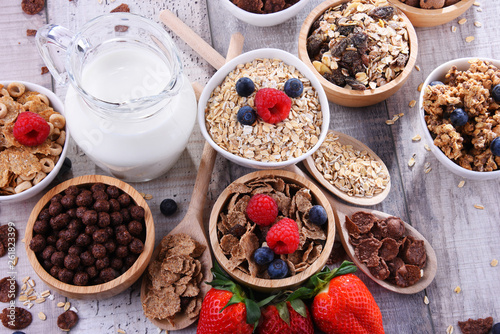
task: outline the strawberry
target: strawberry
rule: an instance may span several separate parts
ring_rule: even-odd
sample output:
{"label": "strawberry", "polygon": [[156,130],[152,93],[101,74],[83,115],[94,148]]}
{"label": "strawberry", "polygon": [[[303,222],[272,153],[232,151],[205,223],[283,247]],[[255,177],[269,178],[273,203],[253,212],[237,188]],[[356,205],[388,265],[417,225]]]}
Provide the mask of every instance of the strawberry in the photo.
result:
{"label": "strawberry", "polygon": [[359,278],[352,274],[356,269],[350,262],[344,261],[340,267],[330,271],[327,267],[322,271],[309,279],[305,286],[300,288],[290,295],[286,300],[293,300],[296,298],[314,298],[311,309],[311,312],[315,323],[320,330],[328,334],[384,334],[381,312],[373,297],[366,286]]}
{"label": "strawberry", "polygon": [[302,300],[297,299],[291,302],[288,301],[279,303],[274,305],[269,305],[261,310],[261,317],[256,332],[259,334],[314,334],[314,329],[309,310]]}
{"label": "strawberry", "polygon": [[[212,271],[214,278],[212,282],[208,283],[214,287],[207,292],[203,301],[198,322],[197,334],[251,334],[260,317],[260,305],[253,300],[246,297],[242,287],[232,282],[220,268],[216,262]],[[274,298],[274,296],[261,301],[264,305]]]}

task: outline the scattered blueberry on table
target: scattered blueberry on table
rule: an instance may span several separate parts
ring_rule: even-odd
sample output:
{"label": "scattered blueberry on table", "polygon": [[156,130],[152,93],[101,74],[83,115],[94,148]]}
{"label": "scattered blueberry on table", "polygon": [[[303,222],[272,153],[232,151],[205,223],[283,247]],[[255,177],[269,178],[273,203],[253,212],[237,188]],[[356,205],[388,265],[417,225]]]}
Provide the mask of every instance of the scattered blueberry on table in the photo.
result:
{"label": "scattered blueberry on table", "polygon": [[177,211],[177,204],[174,200],[170,199],[165,199],[161,202],[160,206],[160,210],[165,216],[169,216],[173,214]]}

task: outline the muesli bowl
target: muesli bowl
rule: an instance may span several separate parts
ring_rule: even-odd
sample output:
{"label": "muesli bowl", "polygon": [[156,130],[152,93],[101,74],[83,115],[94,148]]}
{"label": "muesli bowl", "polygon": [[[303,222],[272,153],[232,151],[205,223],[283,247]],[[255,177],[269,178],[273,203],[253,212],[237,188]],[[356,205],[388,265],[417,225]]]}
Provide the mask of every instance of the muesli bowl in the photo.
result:
{"label": "muesli bowl", "polygon": [[[330,112],[327,98],[319,81],[308,67],[292,54],[278,49],[265,48],[251,51],[234,58],[218,70],[205,86],[198,103],[198,121],[202,134],[210,145],[225,158],[239,165],[257,169],[275,169],[295,164],[305,159],[318,149],[326,137],[330,121]],[[253,103],[258,88],[274,88],[282,90],[286,76],[290,76],[293,68],[293,75],[298,75],[304,84],[304,92],[298,97],[293,99],[289,117],[274,125],[265,122],[258,117],[256,122],[250,126],[242,126],[235,117],[240,107]],[[227,76],[245,65],[252,71],[249,75],[256,79],[255,92],[247,98],[238,97],[235,88],[235,79]],[[256,70],[263,70],[267,75],[258,76]],[[216,102],[220,102],[222,111],[209,109],[219,107]],[[274,71],[271,79],[266,78],[269,71]],[[230,95],[233,102],[227,100]],[[288,73],[278,78],[284,72]],[[274,66],[281,66],[277,70]]]}
{"label": "muesli bowl", "polygon": [[403,11],[408,18],[412,23],[414,27],[430,27],[445,24],[461,15],[469,9],[476,0],[462,0],[455,4],[438,9],[425,9],[413,7],[401,2],[400,0],[387,0],[389,1]]}
{"label": "muesli bowl", "polygon": [[[153,217],[148,205],[138,191],[128,184],[113,177],[98,175],[85,175],[68,180],[49,190],[37,203],[33,209],[28,220],[24,239],[27,256],[34,271],[49,287],[64,296],[71,298],[87,300],[92,299],[105,299],[116,295],[124,291],[140,278],[149,263],[154,249],[155,231]],[[127,233],[142,240],[143,248],[140,253],[131,253],[131,243],[124,247],[128,249],[127,254],[133,255],[131,263],[127,264],[127,257],[123,257],[123,268],[114,279],[90,285],[76,285],[74,280],[78,272],[89,272],[82,255],[87,246],[80,246],[79,237],[83,234],[89,235],[86,227],[101,227],[100,222],[94,225],[85,223],[82,218],[72,218],[68,226],[58,231],[43,235],[46,241],[44,248],[50,247],[49,239],[50,235],[57,235],[58,240],[55,244],[56,250],[70,255],[72,247],[76,246],[81,248],[80,263],[77,268],[73,270],[75,274],[70,282],[65,282],[53,276],[52,270],[49,270],[40,251],[35,252],[31,247],[32,240],[40,236],[39,227],[35,227],[39,222],[41,212],[52,204],[55,197],[61,195],[68,195],[68,188],[90,189],[95,184],[103,185],[108,188],[112,187],[118,190],[120,194],[129,196],[130,202],[129,206],[121,205],[122,209],[130,210],[133,206],[139,206],[143,208],[142,231],[136,234]],[[59,249],[59,240],[65,238],[60,232],[69,231],[74,220],[79,220],[81,225],[78,237],[75,241],[70,242],[70,250]],[[105,247],[105,259],[111,259],[105,269],[114,268],[112,257],[118,254],[117,248],[123,244],[116,241],[119,227],[127,226],[127,231],[132,231],[130,225],[117,225],[112,221],[107,227],[112,227],[116,233],[114,239],[116,247],[116,251],[112,252],[109,248]],[[91,234],[89,248],[99,241]],[[66,262],[66,256],[64,260],[64,265],[59,269],[69,269]],[[91,266],[96,270],[98,257]],[[117,213],[113,208],[107,212]],[[94,191],[92,196],[98,198]],[[51,218],[54,222],[57,216]],[[59,197],[58,202],[64,201]],[[89,205],[88,212],[92,209]],[[62,213],[68,213],[64,209]],[[90,278],[88,283],[92,283]]]}
{"label": "muesli bowl", "polygon": [[[365,90],[356,90],[340,86],[329,81],[317,70],[312,61],[308,52],[308,38],[315,29],[313,29],[317,20],[321,18],[328,9],[337,7],[351,0],[328,0],[321,3],[315,8],[311,12],[305,20],[300,30],[298,45],[298,53],[299,57],[315,75],[321,83],[325,91],[329,101],[343,106],[352,107],[362,107],[372,105],[380,102],[388,98],[397,92],[407,80],[415,65],[418,52],[418,45],[417,36],[414,28],[408,18],[400,11],[395,7],[396,11],[407,31],[407,41],[409,49],[407,57],[406,63],[400,72],[398,72],[396,77],[384,84],[379,86],[371,86],[371,82],[365,84]],[[366,80],[365,77],[359,80]],[[385,68],[384,72],[389,69]],[[347,75],[342,73],[344,77]],[[324,71],[331,71],[330,69]]]}
{"label": "muesli bowl", "polygon": [[[260,291],[269,292],[296,287],[323,268],[332,250],[335,237],[335,220],[333,210],[327,199],[319,188],[305,178],[292,172],[283,170],[267,170],[250,173],[236,180],[220,194],[211,212],[209,224],[210,243],[216,259],[223,269],[234,279],[240,283]],[[246,241],[256,239],[256,235],[267,230],[259,226],[255,226],[239,232],[241,241],[239,245],[248,251],[246,259],[236,267],[231,256],[227,254],[227,246],[221,246],[221,240],[229,235],[223,233],[221,223],[222,216],[227,214],[230,206],[235,208],[232,214],[243,217],[244,212],[237,212],[238,208],[246,207],[243,203],[254,193],[258,193],[260,186],[266,183],[269,187],[274,186],[275,191],[271,191],[273,198],[280,187],[277,182],[277,178],[283,180],[286,185],[302,189],[307,189],[311,196],[311,204],[321,206],[326,210],[327,222],[320,228],[325,238],[320,240],[310,240],[309,237],[304,237],[306,241],[293,254],[285,255],[274,255],[274,259],[287,258],[294,263],[294,255],[303,254],[306,258],[301,261],[308,262],[307,267],[302,263],[294,264],[295,274],[288,270],[288,277],[272,279],[265,275],[266,268],[253,263],[254,269],[258,268],[259,273],[253,276],[250,267],[250,261],[254,261],[253,254],[256,249],[250,249]],[[295,213],[298,217],[293,220],[299,221],[299,215],[303,227],[299,227],[304,235],[308,235],[309,228],[319,230],[311,225],[303,209],[298,209]],[[306,244],[311,249],[313,242],[319,252],[314,259],[309,257],[315,250],[310,250],[306,257]],[[253,181],[255,189],[248,193],[241,193],[241,184],[252,186]],[[281,202],[277,204],[280,209],[276,222],[266,228],[271,227],[288,214],[282,212]],[[263,234],[259,236],[259,247],[266,245],[262,242],[266,240]],[[249,219],[245,218],[247,228],[253,224]],[[239,229],[233,227],[231,234]],[[247,266],[248,272],[241,271]],[[253,248],[257,247],[254,240]],[[236,240],[230,235],[230,239]]]}
{"label": "muesli bowl", "polygon": [[423,130],[423,138],[429,145],[431,151],[439,162],[440,162],[450,171],[457,175],[467,179],[476,180],[487,180],[500,178],[500,169],[492,171],[476,171],[467,169],[461,166],[449,158],[438,146],[434,145],[434,139],[429,130],[425,117],[426,113],[424,109],[424,96],[427,88],[431,82],[440,81],[446,84],[445,76],[452,67],[452,66],[456,66],[458,71],[466,71],[470,66],[469,62],[475,59],[478,59],[489,62],[498,68],[500,68],[500,60],[486,58],[469,57],[467,58],[461,58],[452,60],[439,66],[431,72],[425,81],[419,99],[419,105],[420,123]]}
{"label": "muesli bowl", "polygon": [[231,0],[220,0],[223,6],[233,15],[240,20],[249,24],[256,26],[264,27],[273,26],[280,24],[290,19],[295,16],[305,7],[309,0],[300,0],[295,4],[290,7],[277,12],[266,14],[259,14],[250,12],[243,9],[234,4]]}
{"label": "muesli bowl", "polygon": [[[62,146],[62,150],[59,155],[58,161],[53,165],[42,166],[45,168],[52,168],[43,179],[24,191],[15,194],[5,195],[0,195],[0,203],[12,203],[26,200],[38,194],[45,188],[55,179],[63,164],[67,154],[69,138],[70,139],[69,130],[65,125],[64,128],[65,134],[64,143]],[[23,81],[11,80],[0,81],[0,84],[6,87],[11,83],[16,82],[24,85],[27,91],[37,92],[47,97],[51,108],[58,113],[64,116],[64,105],[62,102],[53,92],[46,88],[36,84]],[[33,179],[29,180],[32,184],[34,183]],[[4,137],[0,134],[1,139]],[[0,143],[0,150],[2,146]]]}

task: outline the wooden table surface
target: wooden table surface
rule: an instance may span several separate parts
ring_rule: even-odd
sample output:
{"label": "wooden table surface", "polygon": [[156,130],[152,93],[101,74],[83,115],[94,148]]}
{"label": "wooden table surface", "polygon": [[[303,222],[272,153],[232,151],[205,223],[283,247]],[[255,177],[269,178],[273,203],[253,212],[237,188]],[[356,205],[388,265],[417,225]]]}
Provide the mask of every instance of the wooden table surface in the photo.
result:
{"label": "wooden table surface", "polygon": [[[330,128],[346,133],[365,143],[381,157],[389,168],[392,179],[392,189],[386,200],[372,208],[398,216],[419,230],[434,247],[439,262],[436,278],[426,290],[413,295],[401,295],[384,290],[360,272],[356,273],[367,285],[381,309],[386,333],[445,333],[451,324],[459,334],[457,321],[492,316],[495,322],[500,322],[500,266],[491,267],[491,260],[500,258],[500,191],[500,181],[466,181],[463,188],[457,187],[462,178],[450,173],[424,147],[425,141],[412,142],[412,137],[423,132],[418,119],[417,107],[409,108],[409,100],[418,99],[417,87],[436,66],[446,61],[467,56],[498,58],[494,50],[500,50],[500,26],[498,22],[500,11],[497,1],[489,0],[472,7],[463,15],[468,21],[460,26],[457,19],[445,25],[429,28],[417,28],[419,51],[417,63],[421,70],[414,70],[401,90],[384,102],[366,108],[347,108],[330,103],[331,120]],[[111,0],[48,0],[45,10],[32,17],[22,12],[19,0],[2,0],[0,20],[0,80],[28,80],[53,90],[63,99],[67,88],[56,85],[49,74],[41,75],[40,68],[44,65],[36,50],[34,37],[26,37],[26,29],[37,29],[48,23],[59,24],[76,31],[87,21],[116,7],[120,2]],[[297,54],[298,34],[305,17],[322,0],[312,0],[298,16],[278,26],[267,28],[255,27],[237,20],[215,0],[184,1],[178,0],[128,2],[132,12],[159,22],[158,16],[161,10],[169,9],[221,53],[225,55],[232,32],[241,32],[245,38],[244,51],[265,47],[275,47]],[[155,218],[157,242],[181,220],[188,206],[204,141],[196,126],[187,148],[180,159],[167,174],[151,182],[134,184],[137,190],[154,196],[148,202]],[[117,333],[118,328],[130,333],[159,333],[143,314],[139,296],[140,284],[136,283],[124,293],[109,299],[98,301],[69,300],[77,308],[80,320],[71,333]],[[219,156],[212,176],[205,212],[206,217],[220,192],[233,180],[251,171],[231,163]],[[57,333],[56,318],[63,311],[55,305],[66,298],[55,294],[55,299],[32,307],[33,322],[25,333]],[[181,52],[185,72],[190,80],[205,84],[215,71],[206,61],[170,32]],[[41,194],[23,203],[0,205],[0,221],[3,225],[12,220],[23,237],[27,218]],[[57,179],[51,186],[75,176],[102,173],[72,141],[68,156],[73,162],[72,171]],[[47,288],[33,271],[27,259],[23,242],[17,245],[18,264],[16,268],[19,283],[27,275],[35,279],[39,293]],[[179,205],[179,211],[168,219],[160,213],[159,205],[163,198],[174,198]],[[405,115],[390,127],[384,122],[400,112]],[[0,259],[0,272],[7,272],[7,256]],[[406,162],[416,153],[416,165],[411,169]],[[177,333],[196,333],[195,325]],[[41,310],[48,316],[43,322],[36,316]],[[424,164],[428,162],[433,170],[426,174]],[[467,36],[474,36],[475,40],[469,44],[464,41]],[[475,209],[474,204],[483,204],[484,210]],[[453,291],[458,285],[461,289],[460,294]],[[1,326],[0,333],[9,333]],[[423,303],[426,295],[430,303]],[[474,21],[483,25],[476,28]],[[457,26],[454,34],[451,26]]]}

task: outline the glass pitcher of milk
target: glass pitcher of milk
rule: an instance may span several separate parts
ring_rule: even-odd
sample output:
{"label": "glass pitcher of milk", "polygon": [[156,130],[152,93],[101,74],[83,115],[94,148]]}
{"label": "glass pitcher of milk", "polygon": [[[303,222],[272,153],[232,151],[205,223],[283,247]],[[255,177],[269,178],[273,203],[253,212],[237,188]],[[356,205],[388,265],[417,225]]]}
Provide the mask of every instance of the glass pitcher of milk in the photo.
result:
{"label": "glass pitcher of milk", "polygon": [[36,37],[36,43],[42,57],[54,78],[60,83],[70,83],[65,100],[65,114],[71,135],[80,148],[99,166],[118,178],[131,182],[148,181],[165,173],[178,159],[186,146],[196,120],[196,98],[188,79],[183,73],[178,50],[164,29],[150,20],[128,13],[114,13],[98,17],[86,23],[76,35],[65,28],[57,25],[48,25],[39,30]]}

